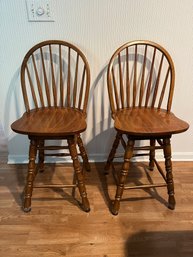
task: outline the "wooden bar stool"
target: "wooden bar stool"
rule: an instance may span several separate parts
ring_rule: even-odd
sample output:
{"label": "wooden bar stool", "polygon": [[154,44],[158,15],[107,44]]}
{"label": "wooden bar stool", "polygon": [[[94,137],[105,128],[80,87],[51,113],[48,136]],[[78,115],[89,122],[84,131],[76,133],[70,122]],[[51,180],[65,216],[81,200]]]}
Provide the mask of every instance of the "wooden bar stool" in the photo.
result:
{"label": "wooden bar stool", "polygon": [[[175,75],[173,62],[168,52],[158,44],[148,41],[133,41],[125,44],[116,50],[111,59],[108,66],[107,78],[108,90],[113,121],[117,134],[108,158],[105,169],[108,170],[113,161],[116,156],[116,152],[117,148],[121,142],[125,151],[124,156],[124,160],[121,172],[117,180],[117,188],[114,203],[113,201],[112,212],[115,216],[118,214],[124,189],[160,187],[165,186],[167,187],[169,197],[168,202],[168,206],[171,210],[175,208],[174,185],[172,172],[171,151],[171,145],[170,140],[172,135],[186,131],[189,126],[186,122],[176,117],[171,111],[172,100],[173,96]],[[153,170],[155,164],[165,182],[158,184],[142,185],[130,187],[125,185],[125,181],[129,171],[130,161],[133,156],[142,156],[149,155],[149,169]],[[162,149],[165,159],[165,165],[166,175],[155,158],[155,150]],[[135,142],[141,141],[145,140],[147,146],[136,146]]]}
{"label": "wooden bar stool", "polygon": [[[76,146],[78,145],[83,161],[84,165],[88,171],[90,168],[87,155],[80,134],[86,130],[86,111],[89,93],[90,81],[90,72],[88,63],[82,52],[75,46],[67,42],[56,40],[52,40],[39,43],[30,49],[25,56],[21,68],[21,82],[22,90],[26,111],[21,118],[15,121],[11,126],[12,130],[18,133],[28,135],[30,141],[29,156],[28,172],[26,184],[24,191],[23,211],[27,212],[31,210],[31,200],[34,180],[37,172],[35,161],[38,152],[38,170],[41,171],[44,169],[44,155],[65,156],[70,155],[72,159],[75,173],[75,184],[70,186],[74,188],[77,184],[82,200],[82,207],[87,213],[90,209],[87,197],[83,173],[82,169],[80,165]],[[45,140],[67,140],[67,146],[58,145],[46,146]],[[66,153],[54,153],[48,154],[47,151],[52,150],[63,151],[70,150]],[[46,185],[43,187],[70,187],[67,185]]]}

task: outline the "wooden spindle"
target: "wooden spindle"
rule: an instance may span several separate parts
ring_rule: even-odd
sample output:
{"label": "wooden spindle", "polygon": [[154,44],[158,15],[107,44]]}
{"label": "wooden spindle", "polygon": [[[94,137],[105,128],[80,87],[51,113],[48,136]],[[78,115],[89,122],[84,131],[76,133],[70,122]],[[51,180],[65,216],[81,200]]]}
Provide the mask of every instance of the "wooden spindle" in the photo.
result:
{"label": "wooden spindle", "polygon": [[127,107],[130,107],[130,84],[129,69],[129,51],[127,46],[126,51],[126,87],[127,103]]}
{"label": "wooden spindle", "polygon": [[143,106],[142,105],[142,102],[144,94],[144,81],[145,75],[146,61],[147,49],[147,45],[145,45],[144,58],[143,57],[142,72],[141,81],[140,88],[139,103],[139,107]]}
{"label": "wooden spindle", "polygon": [[[25,106],[26,110],[27,113],[28,111],[29,113],[30,109],[27,93],[26,86],[26,77],[25,79],[26,74],[27,73],[23,72],[21,74],[21,82],[22,90],[24,101]],[[27,67],[25,63],[25,66],[23,63],[22,68],[22,70],[26,70]]]}
{"label": "wooden spindle", "polygon": [[70,55],[71,54],[70,51],[71,50],[69,46],[68,51],[68,68],[67,83],[67,106],[70,107],[70,75],[71,71],[70,73],[70,67],[71,63],[69,62],[71,62]]}
{"label": "wooden spindle", "polygon": [[44,60],[42,47],[41,49],[40,47],[40,52],[42,64],[42,67],[44,79],[45,89],[46,91],[47,103],[49,107],[51,106],[50,93],[48,81],[46,72]]}
{"label": "wooden spindle", "polygon": [[32,80],[30,74],[28,67],[27,65],[26,68],[29,81],[29,83],[30,87],[33,100],[35,107],[38,108],[37,98],[36,97],[34,88]]}
{"label": "wooden spindle", "polygon": [[115,108],[115,102],[113,92],[114,92],[113,89],[113,84],[112,77],[111,72],[112,74],[112,68],[111,70],[109,66],[108,68],[107,77],[108,95],[109,94],[110,103],[112,114],[112,118],[114,114],[116,109]]}
{"label": "wooden spindle", "polygon": [[85,79],[86,68],[84,64],[84,67],[82,77],[80,91],[79,95],[79,99],[78,108],[81,109],[81,104],[83,96],[84,83]]}
{"label": "wooden spindle", "polygon": [[172,100],[174,92],[174,88],[175,74],[174,67],[170,66],[170,82],[169,91],[169,95],[167,105],[167,111],[169,112],[171,110]]}
{"label": "wooden spindle", "polygon": [[162,54],[161,60],[160,63],[157,77],[155,86],[154,91],[152,102],[152,107],[154,107],[156,101],[157,95],[159,84],[161,71],[163,62],[164,55]]}
{"label": "wooden spindle", "polygon": [[136,103],[136,90],[137,84],[136,86],[137,82],[137,45],[135,45],[135,52],[134,67],[134,71],[133,86],[133,107],[135,107]]}
{"label": "wooden spindle", "polygon": [[77,89],[77,83],[78,73],[79,59],[79,54],[77,53],[76,63],[75,74],[74,81],[73,96],[73,107],[75,108],[76,107],[76,103]]}
{"label": "wooden spindle", "polygon": [[155,56],[156,52],[156,48],[154,47],[153,57],[152,59],[150,73],[148,83],[146,95],[145,107],[149,106],[148,105],[149,100],[150,96],[151,89],[152,83],[152,78],[154,66]]}
{"label": "wooden spindle", "polygon": [[117,110],[119,110],[119,100],[117,88],[116,81],[114,73],[114,69],[112,66],[112,75],[114,90],[115,98],[116,102]]}
{"label": "wooden spindle", "polygon": [[63,78],[63,74],[62,69],[63,71],[63,66],[62,61],[63,63],[62,56],[62,52],[61,45],[59,45],[59,58],[60,74],[60,106],[63,107],[64,103],[64,93]]}
{"label": "wooden spindle", "polygon": [[164,82],[160,97],[158,105],[158,108],[162,108],[161,107],[163,100],[166,88],[168,78],[170,70],[170,67],[168,67],[168,68]]}
{"label": "wooden spindle", "polygon": [[46,107],[44,106],[44,102],[42,88],[39,77],[36,64],[35,59],[33,53],[32,56],[32,60],[34,68],[35,74],[37,85],[39,96],[42,108],[43,107]]}
{"label": "wooden spindle", "polygon": [[54,106],[57,107],[57,94],[56,85],[54,71],[53,58],[52,54],[52,50],[51,45],[49,45],[50,57],[51,68],[52,82],[53,97],[54,101]]}
{"label": "wooden spindle", "polygon": [[122,70],[121,61],[121,57],[119,52],[118,57],[119,69],[119,73],[120,87],[120,91],[121,105],[123,109],[124,107],[124,96],[123,83]]}

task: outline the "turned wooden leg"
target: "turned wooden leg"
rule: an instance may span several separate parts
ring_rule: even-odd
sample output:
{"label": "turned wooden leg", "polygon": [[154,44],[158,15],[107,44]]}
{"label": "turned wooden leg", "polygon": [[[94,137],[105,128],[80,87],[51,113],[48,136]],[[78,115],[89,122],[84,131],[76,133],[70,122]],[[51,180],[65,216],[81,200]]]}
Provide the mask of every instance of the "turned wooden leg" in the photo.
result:
{"label": "turned wooden leg", "polygon": [[44,140],[40,140],[39,143],[39,149],[40,147],[39,151],[39,155],[38,158],[39,156],[38,165],[38,170],[39,172],[43,172],[44,170],[44,149],[42,149],[44,146]]}
{"label": "turned wooden leg", "polygon": [[72,159],[75,172],[78,184],[78,188],[82,199],[82,206],[84,211],[88,212],[90,211],[90,207],[89,202],[87,198],[87,195],[84,180],[83,173],[82,173],[80,164],[78,158],[76,146],[74,137],[71,137],[67,139],[69,147],[70,154]]}
{"label": "turned wooden leg", "polygon": [[[153,171],[154,167],[154,163],[155,153],[155,149],[151,149],[149,155],[149,170]],[[150,141],[150,146],[154,148],[155,146],[155,140],[153,139],[151,140]]]}
{"label": "turned wooden leg", "polygon": [[25,212],[29,212],[31,209],[31,200],[33,188],[33,184],[35,177],[35,162],[37,150],[37,143],[35,140],[31,140],[30,142],[29,155],[28,173],[27,177],[26,184],[24,191],[24,196],[23,209]]}
{"label": "turned wooden leg", "polygon": [[84,146],[81,138],[79,134],[77,137],[77,143],[82,157],[84,166],[86,170],[86,171],[90,171],[90,165],[88,161],[88,157]]}
{"label": "turned wooden leg", "polygon": [[117,148],[119,144],[121,137],[121,135],[118,131],[115,138],[115,139],[113,143],[113,145],[108,158],[104,169],[105,169],[105,173],[108,174],[108,171],[113,160],[116,153]]}
{"label": "turned wooden leg", "polygon": [[122,198],[122,196],[124,189],[124,185],[126,178],[127,177],[130,164],[130,160],[132,157],[133,156],[134,140],[131,140],[129,139],[127,144],[124,157],[124,161],[121,172],[118,179],[117,189],[116,191],[115,200],[112,207],[112,213],[115,215],[117,215],[119,211],[120,206],[120,202]]}
{"label": "turned wooden leg", "polygon": [[164,152],[165,162],[166,174],[167,186],[169,198],[168,201],[168,208],[173,210],[175,209],[175,205],[174,190],[174,185],[172,171],[171,153],[171,149],[170,138],[166,138],[163,140],[164,146]]}

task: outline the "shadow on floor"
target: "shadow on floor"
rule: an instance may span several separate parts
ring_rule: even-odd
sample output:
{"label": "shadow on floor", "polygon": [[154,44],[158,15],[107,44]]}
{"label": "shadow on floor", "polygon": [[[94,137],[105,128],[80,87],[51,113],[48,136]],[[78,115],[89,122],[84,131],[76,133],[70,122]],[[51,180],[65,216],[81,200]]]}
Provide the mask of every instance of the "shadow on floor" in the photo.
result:
{"label": "shadow on floor", "polygon": [[[10,192],[16,203],[20,207],[22,207],[23,192],[26,182],[26,178],[27,174],[28,166],[27,164],[8,164],[1,160],[0,167],[0,172],[1,178],[0,183],[0,187],[6,187]],[[72,167],[68,164],[45,164],[45,172],[39,172],[36,177],[34,184],[35,185],[53,184],[53,180],[57,180],[57,184],[72,184],[73,180],[73,171]],[[34,188],[32,198],[32,206],[34,200],[36,203],[44,201],[50,202],[53,201],[60,201],[62,200],[67,201],[81,209],[81,203],[80,198],[78,192],[78,188],[76,188],[76,191],[71,188],[65,189],[61,188],[39,189]],[[65,174],[67,170],[67,179],[66,181]],[[39,193],[43,190],[44,194]],[[37,194],[42,196],[37,196]]]}
{"label": "shadow on floor", "polygon": [[142,231],[133,235],[129,237],[125,245],[125,257],[135,257],[133,256],[142,257],[193,257],[193,231],[167,231],[166,232],[162,231],[150,232]]}
{"label": "shadow on floor", "polygon": [[[111,211],[111,205],[115,195],[116,191],[115,181],[114,181],[111,170],[109,171],[109,175],[105,175],[104,169],[105,163],[91,163],[91,172],[85,172],[86,182],[86,187],[91,185],[97,186],[107,208]],[[5,164],[1,167],[3,179],[2,182],[2,186],[7,186],[12,194],[17,204],[20,206],[22,202],[21,198],[23,189],[25,185],[25,180],[27,173],[27,164],[13,165],[9,165]],[[73,170],[70,164],[66,164],[45,164],[45,170],[43,173],[39,173],[35,181],[35,184],[52,184],[53,176],[57,179],[57,184],[64,184],[73,183],[68,179],[72,179]],[[37,197],[34,193],[32,199],[40,202],[44,200],[49,201],[54,201],[63,199],[80,208],[80,200],[78,190],[77,188],[74,196],[72,191],[59,188],[57,189],[48,189],[54,193],[54,196],[51,194],[42,195]],[[145,164],[141,163],[132,163],[130,169],[128,178],[128,182],[132,182],[133,184],[138,185],[141,183],[141,179],[146,173],[146,178],[150,184],[152,180],[150,172]],[[128,193],[124,192],[122,201],[127,201],[128,203],[134,201],[140,201],[144,200],[151,198],[155,199],[164,205],[167,205],[167,201],[161,197],[155,188],[153,189],[143,189],[147,194],[142,197],[130,197]],[[115,166],[116,170],[121,170],[121,163],[116,163]],[[59,173],[56,172],[59,168]],[[65,176],[65,175],[67,175],[67,181]],[[88,198],[89,200],[89,193]]]}
{"label": "shadow on floor", "polygon": [[[104,166],[105,168],[105,163],[101,163],[100,165],[97,164],[95,168],[97,170],[98,176],[100,181],[101,189],[100,191],[103,197],[105,203],[109,210],[111,209],[112,201],[114,200],[115,192],[116,194],[116,189],[115,182],[112,175],[112,168],[110,169],[108,174],[105,175]],[[146,164],[137,162],[139,163],[131,163],[128,176],[126,183],[131,183],[134,185],[142,185],[141,178],[145,177],[149,184],[153,184],[153,180],[151,176],[152,171],[149,171],[148,167]],[[140,190],[146,191],[147,195],[148,196],[142,197],[128,197],[128,193],[126,194],[123,193],[123,196],[121,201],[126,201],[128,202],[145,200],[151,198],[155,199],[161,203],[162,204],[166,206],[168,205],[167,201],[159,194],[156,188],[147,189],[145,188]],[[122,165],[121,163],[116,163],[115,162],[114,167],[117,173],[119,173],[121,169]],[[114,185],[114,189],[113,198],[112,197],[112,193],[110,197],[109,191],[110,185]],[[157,172],[156,169],[155,172]]]}

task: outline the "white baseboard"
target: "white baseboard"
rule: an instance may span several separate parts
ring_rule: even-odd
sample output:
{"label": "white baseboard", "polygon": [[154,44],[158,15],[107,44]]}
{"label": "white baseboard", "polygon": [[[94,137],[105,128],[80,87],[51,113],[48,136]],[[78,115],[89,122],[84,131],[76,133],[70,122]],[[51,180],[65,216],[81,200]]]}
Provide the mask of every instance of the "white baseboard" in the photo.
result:
{"label": "white baseboard", "polygon": [[[172,155],[172,161],[193,161],[193,152],[173,152]],[[104,162],[106,161],[108,156],[103,155],[99,154],[90,154],[89,157],[89,161],[92,162]],[[147,161],[150,159],[146,156],[142,157],[133,158],[134,161]],[[156,153],[156,159],[159,161],[164,161],[164,157],[162,153]],[[116,160],[118,161],[122,161],[122,159],[120,158]]]}
{"label": "white baseboard", "polygon": [[[193,161],[193,152],[173,152],[172,155],[172,161]],[[8,155],[8,164],[22,164],[28,163],[28,156],[26,155]],[[89,161],[92,162],[105,162],[107,159],[107,154],[89,154]],[[46,158],[46,162],[49,163],[53,163],[57,162],[58,163],[63,162],[67,163],[72,161],[70,157],[66,157],[64,158]],[[156,159],[159,161],[164,161],[163,155],[161,153],[157,153],[156,155]],[[133,160],[140,161],[148,161],[148,157],[139,157]],[[117,161],[122,161],[121,159],[117,159]]]}
{"label": "white baseboard", "polygon": [[[28,156],[26,155],[8,155],[8,164],[24,164],[28,163]],[[63,163],[63,162],[67,163],[71,163],[72,161],[70,157],[61,158],[57,157],[46,157],[46,161],[44,162],[49,163]]]}

